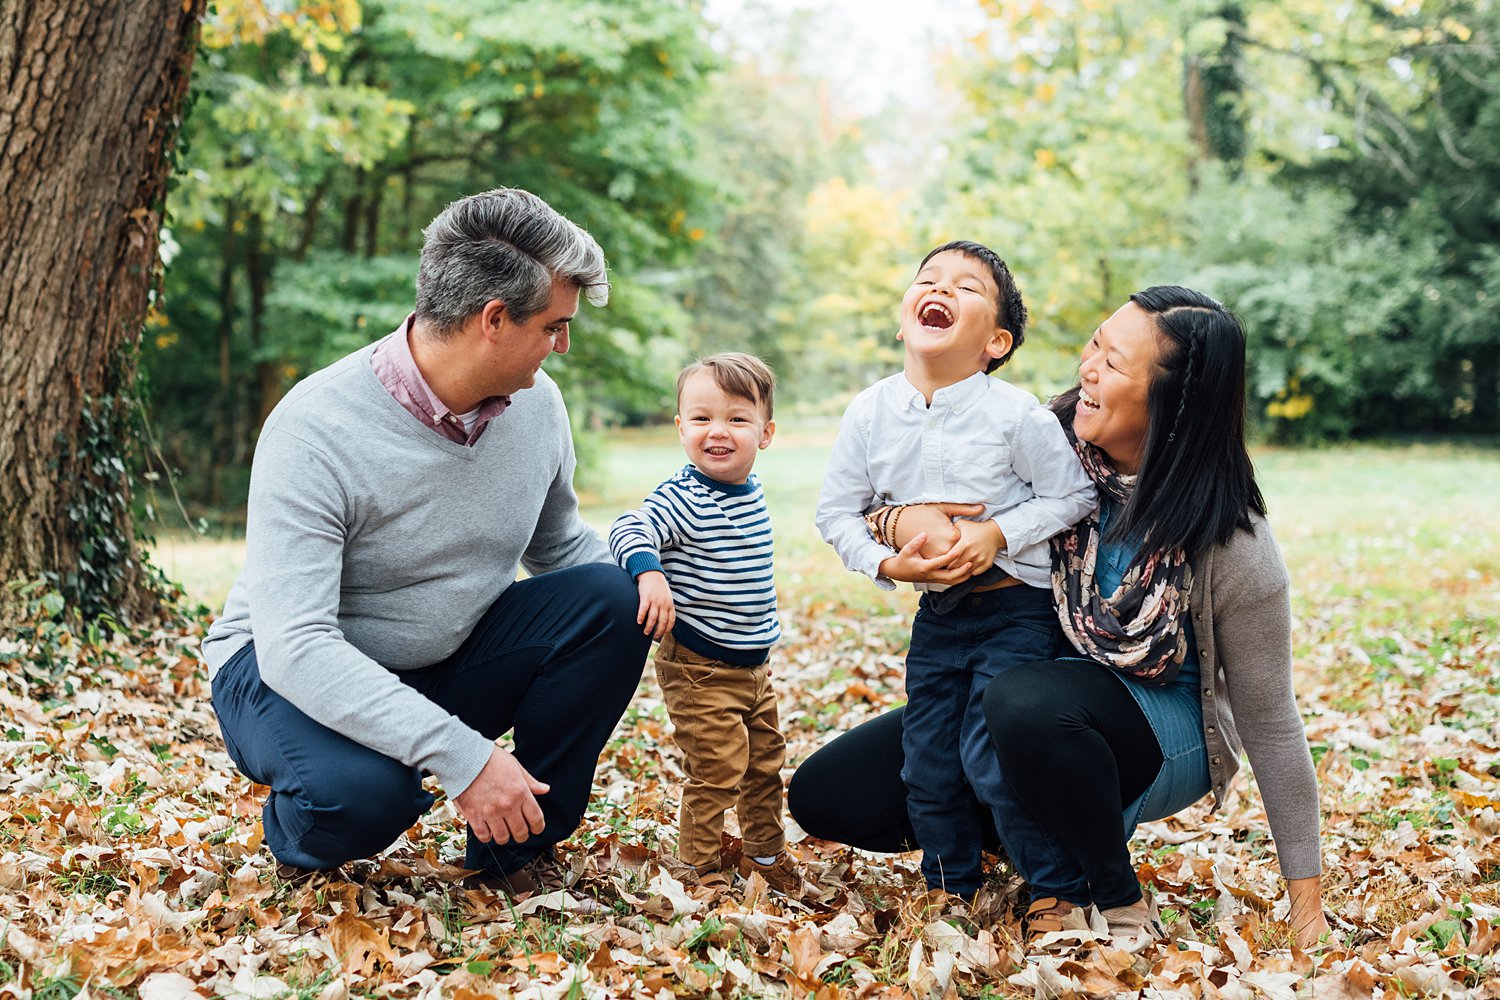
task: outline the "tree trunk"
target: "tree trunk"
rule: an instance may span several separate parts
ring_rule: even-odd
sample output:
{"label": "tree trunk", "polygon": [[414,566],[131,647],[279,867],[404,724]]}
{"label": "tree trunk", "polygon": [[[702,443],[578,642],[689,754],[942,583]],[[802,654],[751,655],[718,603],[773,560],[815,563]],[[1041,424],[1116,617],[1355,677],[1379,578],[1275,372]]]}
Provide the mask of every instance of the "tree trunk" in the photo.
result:
{"label": "tree trunk", "polygon": [[[101,481],[98,446],[79,450],[87,397],[107,412],[131,386],[135,373],[130,345],[138,340],[156,278],[161,208],[171,168],[170,150],[178,128],[205,0],[161,0],[148,4],[120,4],[99,0],[0,0],[0,276],[0,507],[0,582],[47,573],[65,586],[86,583],[99,566],[85,566],[89,553],[123,545],[111,576],[116,612],[139,613],[151,605],[140,576],[123,466]],[[88,498],[106,497],[120,508],[112,516],[73,522],[69,514]]]}
{"label": "tree trunk", "polygon": [[219,288],[219,319],[217,330],[219,395],[216,403],[212,433],[213,455],[210,477],[209,503],[216,508],[223,503],[223,478],[232,448],[237,401],[233,376],[233,340],[236,296],[234,282],[238,259],[237,239],[238,205],[231,199],[225,207],[221,251]]}
{"label": "tree trunk", "polygon": [[246,258],[246,268],[249,291],[249,318],[250,338],[255,356],[259,359],[255,363],[255,406],[251,426],[245,427],[236,439],[236,460],[243,464],[253,453],[253,439],[281,398],[281,366],[273,361],[260,359],[265,345],[265,312],[270,273],[270,263],[265,252],[264,221],[258,214],[253,217],[249,230]]}
{"label": "tree trunk", "polygon": [[355,253],[358,245],[358,226],[363,217],[364,196],[366,172],[362,167],[355,170],[353,193],[345,205],[344,216],[344,223],[340,246],[344,252],[351,255]]}

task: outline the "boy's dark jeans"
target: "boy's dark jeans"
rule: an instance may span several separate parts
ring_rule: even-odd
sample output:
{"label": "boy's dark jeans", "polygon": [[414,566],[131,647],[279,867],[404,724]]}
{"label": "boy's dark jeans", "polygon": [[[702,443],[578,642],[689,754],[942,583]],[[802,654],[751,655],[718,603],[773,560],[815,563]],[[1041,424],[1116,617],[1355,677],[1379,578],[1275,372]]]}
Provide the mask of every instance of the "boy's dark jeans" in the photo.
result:
{"label": "boy's dark jeans", "polygon": [[982,884],[981,852],[985,829],[979,809],[986,806],[999,817],[1014,806],[1014,796],[1002,778],[981,705],[985,691],[995,676],[1022,663],[1052,658],[1062,635],[1050,590],[1020,585],[968,595],[944,615],[936,612],[932,595],[923,595],[915,621],[906,666],[906,705],[902,734],[904,759],[902,778],[907,787],[910,820],[923,853],[922,870],[929,886],[970,897]]}
{"label": "boy's dark jeans", "polygon": [[[583,817],[599,755],[637,687],[649,641],[635,621],[639,595],[629,576],[616,566],[601,563],[574,567],[513,583],[486,612],[466,641],[445,662],[397,676],[490,738],[514,729],[514,755],[529,773],[552,789],[538,798],[546,828],[521,844],[485,845],[469,833],[466,866],[498,873],[514,871],[573,832]],[[230,757],[247,777],[271,787],[263,809],[265,841],[278,861],[309,869],[326,870],[353,859],[371,856],[389,846],[434,802],[418,770],[384,756],[317,723],[262,683],[252,643],[235,654],[213,677],[213,702]]]}

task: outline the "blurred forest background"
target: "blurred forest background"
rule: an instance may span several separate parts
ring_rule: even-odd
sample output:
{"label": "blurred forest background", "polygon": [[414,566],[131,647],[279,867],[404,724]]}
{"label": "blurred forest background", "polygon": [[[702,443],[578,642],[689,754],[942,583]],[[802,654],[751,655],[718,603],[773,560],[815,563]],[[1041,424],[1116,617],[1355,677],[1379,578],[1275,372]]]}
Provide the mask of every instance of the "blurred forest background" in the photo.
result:
{"label": "blurred forest background", "polygon": [[1263,440],[1300,443],[1412,435],[1496,435],[1500,418],[1500,8],[1486,0],[1051,0],[1044,2],[949,0],[913,9],[905,58],[929,68],[930,87],[888,90],[887,66],[871,58],[865,95],[831,84],[823,62],[859,16],[857,5],[786,9],[673,0],[444,0],[218,0],[205,26],[164,239],[165,282],[140,351],[153,466],[168,473],[194,516],[242,505],[258,426],[295,380],[395,327],[409,310],[422,227],[451,199],[501,184],[531,189],[598,237],[612,266],[610,307],[582,312],[570,354],[548,363],[569,401],[589,467],[589,432],[668,417],[677,366],[698,352],[744,348],[769,358],[783,378],[781,418],[836,415],[854,391],[900,366],[894,310],[919,256],[939,241],[967,237],[992,245],[1012,263],[1034,317],[1031,335],[1006,376],[1043,396],[1065,386],[1085,335],[1131,292],[1158,281],[1194,285],[1225,300],[1245,318],[1251,339],[1251,416]]}

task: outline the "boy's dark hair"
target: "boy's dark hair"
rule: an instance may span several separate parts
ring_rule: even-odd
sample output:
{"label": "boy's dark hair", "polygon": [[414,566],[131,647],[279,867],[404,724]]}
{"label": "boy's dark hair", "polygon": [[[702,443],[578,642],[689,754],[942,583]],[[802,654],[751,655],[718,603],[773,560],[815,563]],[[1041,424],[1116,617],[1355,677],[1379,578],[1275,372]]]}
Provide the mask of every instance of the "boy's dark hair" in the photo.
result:
{"label": "boy's dark hair", "polygon": [[[1135,489],[1109,533],[1111,539],[1142,540],[1137,562],[1156,552],[1181,547],[1191,560],[1214,544],[1225,544],[1237,528],[1252,530],[1249,513],[1265,514],[1266,508],[1247,449],[1244,435],[1246,386],[1245,334],[1239,319],[1219,302],[1202,293],[1178,286],[1153,286],[1129,298],[1152,317],[1159,336],[1160,351],[1152,370],[1147,400],[1148,427]],[[1049,404],[1061,423],[1071,431],[1079,387],[1075,386]]]}
{"label": "boy's dark hair", "polygon": [[1012,334],[1011,349],[1000,358],[990,360],[985,372],[990,373],[1005,363],[1024,341],[1027,318],[1027,311],[1018,287],[1005,261],[989,248],[974,241],[958,240],[941,245],[928,252],[919,265],[918,272],[935,256],[943,252],[956,251],[988,266],[998,291],[997,324]]}
{"label": "boy's dark hair", "polygon": [[688,377],[700,371],[709,371],[720,390],[733,397],[745,399],[763,407],[767,421],[773,418],[773,397],[775,385],[775,375],[766,363],[754,355],[738,352],[727,352],[710,356],[693,362],[682,370],[677,379],[677,399],[679,411],[682,389]]}

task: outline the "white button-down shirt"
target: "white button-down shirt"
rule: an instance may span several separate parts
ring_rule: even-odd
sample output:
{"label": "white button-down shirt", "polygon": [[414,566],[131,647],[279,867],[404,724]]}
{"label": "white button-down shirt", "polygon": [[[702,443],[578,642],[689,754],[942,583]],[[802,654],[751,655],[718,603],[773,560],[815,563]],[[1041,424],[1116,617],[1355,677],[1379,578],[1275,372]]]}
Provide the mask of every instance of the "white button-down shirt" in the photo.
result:
{"label": "white button-down shirt", "polygon": [[849,569],[870,576],[882,589],[892,589],[895,583],[879,575],[879,564],[893,552],[871,538],[862,515],[887,504],[941,502],[980,503],[1002,531],[1007,545],[994,564],[1029,585],[1050,587],[1050,558],[1047,540],[1085,517],[1096,505],[1095,491],[1054,415],[1029,393],[979,371],[963,381],[935,391],[931,406],[903,374],[892,375],[859,394],[846,409],[825,475],[816,515],[817,527]]}

